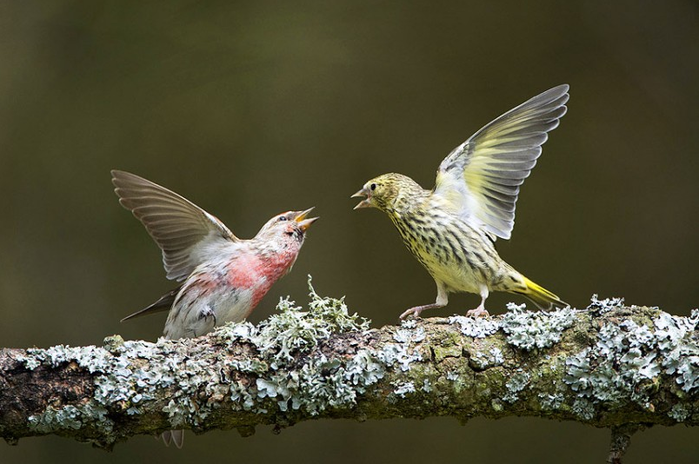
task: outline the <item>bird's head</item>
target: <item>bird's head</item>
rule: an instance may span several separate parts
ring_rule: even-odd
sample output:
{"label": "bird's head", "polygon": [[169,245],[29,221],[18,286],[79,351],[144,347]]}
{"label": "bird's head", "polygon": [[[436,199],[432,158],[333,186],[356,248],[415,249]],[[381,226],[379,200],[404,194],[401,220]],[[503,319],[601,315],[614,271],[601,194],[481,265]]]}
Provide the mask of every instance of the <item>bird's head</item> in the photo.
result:
{"label": "bird's head", "polygon": [[308,214],[313,210],[313,207],[303,211],[289,211],[275,216],[268,221],[257,234],[257,237],[261,237],[270,239],[294,240],[303,243],[307,230],[319,217],[307,218]]}
{"label": "bird's head", "polygon": [[396,209],[403,198],[413,195],[420,195],[424,190],[414,181],[410,178],[401,174],[393,173],[388,173],[374,178],[365,183],[362,189],[355,193],[351,198],[365,198],[357,204],[354,209],[367,208],[373,207],[384,211],[388,211]]}

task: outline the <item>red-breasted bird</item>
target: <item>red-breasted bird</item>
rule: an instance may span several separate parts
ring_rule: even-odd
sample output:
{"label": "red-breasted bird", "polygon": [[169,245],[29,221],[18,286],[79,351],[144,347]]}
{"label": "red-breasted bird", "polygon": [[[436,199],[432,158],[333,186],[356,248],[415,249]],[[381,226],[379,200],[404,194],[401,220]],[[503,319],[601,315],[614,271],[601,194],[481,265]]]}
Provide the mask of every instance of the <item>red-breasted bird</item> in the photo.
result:
{"label": "red-breasted bird", "polygon": [[[220,220],[173,191],[131,173],[113,170],[112,179],[120,204],[130,211],[141,221],[152,238],[161,249],[167,278],[181,282],[179,286],[146,308],[126,317],[122,321],[148,314],[169,310],[163,334],[168,339],[188,338],[200,336],[230,321],[239,322],[246,318],[278,279],[289,272],[296,260],[304,242],[307,230],[318,218],[306,218],[313,208],[302,211],[290,211],[272,217],[251,240],[237,238]],[[162,434],[167,445],[172,440],[179,448],[182,443],[182,430]]]}
{"label": "red-breasted bird", "polygon": [[558,126],[560,118],[566,113],[569,85],[560,85],[536,96],[492,121],[451,152],[440,164],[434,189],[427,191],[409,177],[394,173],[384,174],[368,181],[353,197],[364,198],[354,209],[372,207],[385,211],[398,230],[405,245],[436,281],[437,297],[435,303],[412,307],[399,317],[418,316],[425,310],[447,306],[449,292],[465,292],[480,294],[482,303],[475,309],[468,311],[468,316],[488,316],[484,303],[492,290],[525,295],[541,309],[567,305],[554,294],[528,279],[500,258],[494,246],[497,238],[509,239],[514,225],[515,207],[520,187],[535,165],[550,131]]}

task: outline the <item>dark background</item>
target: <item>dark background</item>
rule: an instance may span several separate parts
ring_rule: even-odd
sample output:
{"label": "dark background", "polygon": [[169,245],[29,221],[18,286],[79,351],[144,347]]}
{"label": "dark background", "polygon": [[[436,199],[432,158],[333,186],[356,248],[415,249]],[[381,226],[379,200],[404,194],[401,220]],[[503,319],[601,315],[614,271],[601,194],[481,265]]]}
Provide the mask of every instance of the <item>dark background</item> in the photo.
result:
{"label": "dark background", "polygon": [[[624,297],[630,303],[656,306],[682,316],[699,305],[697,278],[699,194],[699,8],[690,1],[553,2],[376,1],[294,2],[1,2],[0,7],[0,216],[0,347],[100,344],[107,334],[156,340],[165,318],[156,316],[121,325],[118,320],[169,290],[157,249],[138,222],[118,204],[110,183],[110,168],[133,171],[181,193],[220,218],[240,237],[249,238],[275,213],[315,205],[321,220],[314,225],[293,272],[274,286],[250,319],[256,323],[270,314],[280,296],[289,295],[305,305],[309,272],[320,295],[346,296],[350,309],[372,319],[376,327],[397,322],[397,315],[409,306],[435,301],[434,282],[404,248],[388,219],[376,211],[351,211],[356,201],[348,199],[367,179],[390,170],[407,174],[429,189],[440,159],[484,124],[537,93],[564,82],[571,85],[569,111],[544,148],[544,155],[521,193],[512,241],[499,241],[500,254],[522,272],[577,307],[586,307],[592,294]],[[368,422],[326,421],[302,423],[275,436],[267,426],[245,440],[233,431],[187,436],[184,450],[167,449],[150,437],[136,437],[108,454],[57,436],[21,440],[17,448],[0,444],[0,463],[24,462],[121,463],[164,458],[173,463],[200,461],[369,462],[603,462],[607,453],[608,431],[523,417],[497,421],[474,419],[463,427],[451,419]],[[697,430],[679,427],[650,429],[636,436],[628,456],[632,463],[696,462],[699,457]],[[475,295],[455,295],[448,308],[425,315],[463,314],[479,302]],[[488,299],[491,312],[500,313],[513,297],[497,294]]]}

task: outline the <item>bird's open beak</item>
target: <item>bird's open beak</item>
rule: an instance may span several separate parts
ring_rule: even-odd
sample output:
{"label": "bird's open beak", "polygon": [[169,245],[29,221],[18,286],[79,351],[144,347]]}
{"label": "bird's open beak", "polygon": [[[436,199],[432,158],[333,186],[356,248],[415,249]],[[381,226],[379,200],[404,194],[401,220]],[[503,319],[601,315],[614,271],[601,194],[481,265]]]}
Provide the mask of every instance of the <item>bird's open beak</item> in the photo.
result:
{"label": "bird's open beak", "polygon": [[314,209],[314,206],[304,211],[299,212],[294,220],[298,223],[300,229],[304,232],[309,228],[312,223],[313,223],[320,218],[316,217],[306,219],[307,215]]}
{"label": "bird's open beak", "polygon": [[371,198],[367,190],[368,189],[363,188],[351,196],[350,198],[365,198],[357,204],[353,209],[356,210],[356,209],[373,207],[373,204],[371,202]]}

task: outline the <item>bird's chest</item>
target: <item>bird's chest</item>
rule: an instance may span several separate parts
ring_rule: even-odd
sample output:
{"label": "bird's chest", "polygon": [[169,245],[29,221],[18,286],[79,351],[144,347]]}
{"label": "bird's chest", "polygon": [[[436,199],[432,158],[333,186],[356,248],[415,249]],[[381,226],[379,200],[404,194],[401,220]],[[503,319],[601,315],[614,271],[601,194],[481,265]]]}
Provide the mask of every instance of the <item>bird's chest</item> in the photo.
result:
{"label": "bird's chest", "polygon": [[433,278],[442,282],[450,289],[457,291],[477,291],[479,282],[484,279],[483,272],[485,259],[475,249],[475,241],[466,228],[455,222],[447,215],[442,215],[437,212],[428,218],[407,214],[395,214],[392,219],[405,245],[413,255],[427,270]]}
{"label": "bird's chest", "polygon": [[186,281],[176,299],[166,325],[166,337],[173,338],[200,336],[228,322],[241,322],[248,316],[277,280],[288,271],[294,261],[280,255],[270,258],[256,256],[252,254],[239,254],[234,256],[200,265]]}
{"label": "bird's chest", "polygon": [[246,304],[250,307],[245,316],[255,307],[270,289],[275,282],[289,271],[296,258],[289,253],[280,252],[264,256],[249,254],[239,256],[221,273],[222,285],[244,292],[249,293],[250,297]]}

